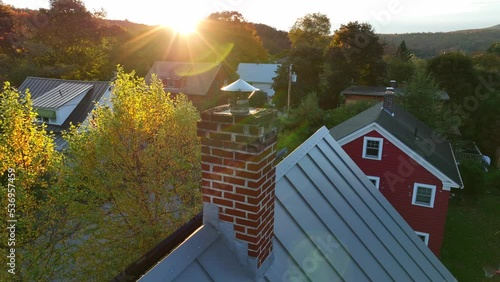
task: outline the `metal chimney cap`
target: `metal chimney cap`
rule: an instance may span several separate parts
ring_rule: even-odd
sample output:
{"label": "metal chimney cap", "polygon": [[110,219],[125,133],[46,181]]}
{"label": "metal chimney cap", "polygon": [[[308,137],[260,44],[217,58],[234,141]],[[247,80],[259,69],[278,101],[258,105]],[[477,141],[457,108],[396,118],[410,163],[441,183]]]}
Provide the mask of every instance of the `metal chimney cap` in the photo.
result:
{"label": "metal chimney cap", "polygon": [[257,91],[261,90],[251,85],[245,81],[241,79],[239,79],[234,82],[226,86],[221,88],[222,91],[235,92],[249,92]]}

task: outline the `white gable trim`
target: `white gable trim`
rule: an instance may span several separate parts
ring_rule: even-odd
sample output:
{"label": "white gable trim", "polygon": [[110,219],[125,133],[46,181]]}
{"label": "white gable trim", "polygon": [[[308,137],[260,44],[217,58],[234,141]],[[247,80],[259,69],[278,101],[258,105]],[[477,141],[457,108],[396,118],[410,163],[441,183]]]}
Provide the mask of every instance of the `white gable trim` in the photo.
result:
{"label": "white gable trim", "polygon": [[364,136],[368,133],[374,130],[376,131],[389,141],[392,143],[409,156],[414,160],[420,165],[426,169],[438,178],[442,182],[443,190],[450,191],[451,188],[460,188],[461,186],[454,181],[439,170],[431,164],[421,156],[411,149],[388,131],[375,122],[371,123],[357,130],[338,140],[337,141],[340,146],[342,146]]}

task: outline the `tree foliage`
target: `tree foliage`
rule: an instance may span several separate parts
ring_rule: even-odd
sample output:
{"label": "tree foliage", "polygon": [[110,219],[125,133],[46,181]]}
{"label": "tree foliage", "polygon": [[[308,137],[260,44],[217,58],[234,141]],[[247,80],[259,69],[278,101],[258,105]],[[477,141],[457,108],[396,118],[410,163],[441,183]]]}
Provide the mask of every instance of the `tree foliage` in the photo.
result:
{"label": "tree foliage", "polygon": [[291,109],[288,117],[283,117],[281,120],[282,128],[278,137],[278,150],[286,148],[288,152],[292,152],[297,147],[301,144],[318,129],[323,125],[323,118],[324,112],[319,107],[319,101],[316,93],[308,93],[300,102],[297,107]]}
{"label": "tree foliage", "polygon": [[430,127],[436,129],[443,105],[440,99],[439,93],[440,91],[436,83],[424,69],[417,69],[417,70],[403,90],[403,94],[398,99],[401,105],[409,112],[419,120],[423,122]]}
{"label": "tree foliage", "polygon": [[68,164],[65,176],[71,193],[75,198],[72,212],[85,228],[78,236],[82,238],[75,256],[76,267],[73,274],[80,280],[108,280],[118,273],[193,216],[200,210],[201,197],[199,186],[201,180],[199,142],[196,130],[196,123],[199,117],[196,110],[185,96],[181,95],[171,98],[164,92],[162,83],[156,79],[150,85],[146,85],[144,79],[135,77],[133,73],[125,73],[119,68],[112,98],[112,108],[99,108],[93,112],[93,118],[87,127],[79,130],[75,128],[66,136],[69,143]]}
{"label": "tree foliage", "polygon": [[[1,244],[3,252],[2,263],[5,267],[0,276],[1,281],[14,281],[13,278],[25,281],[46,281],[54,278],[56,273],[61,270],[61,261],[67,258],[63,244],[71,233],[71,228],[67,228],[68,220],[64,211],[64,195],[57,185],[55,176],[61,163],[61,156],[55,149],[54,140],[45,132],[45,127],[34,123],[36,115],[32,108],[32,103],[29,92],[22,94],[5,83],[0,94],[0,194],[2,206],[6,208],[3,213],[10,220],[15,220],[15,241],[4,240]],[[15,249],[16,266],[14,275],[7,272],[6,267],[8,260],[6,256],[12,248]],[[0,225],[3,238],[12,238],[6,225],[11,225],[4,219]]]}
{"label": "tree foliage", "polygon": [[498,90],[491,89],[486,93],[481,93],[486,99],[482,100],[475,111],[472,111],[469,118],[464,123],[462,130],[464,136],[470,140],[474,140],[478,145],[483,153],[492,157],[493,160],[500,145],[500,89]]}
{"label": "tree foliage", "polygon": [[496,28],[485,28],[472,30],[468,29],[464,30],[447,32],[429,32],[409,33],[387,34],[378,34],[381,39],[389,44],[395,44],[397,46],[404,40],[408,48],[418,57],[428,59],[439,55],[446,52],[464,52],[467,54],[485,50],[493,43],[499,41],[500,35],[500,29]]}
{"label": "tree foliage", "polygon": [[407,62],[412,58],[412,54],[411,53],[408,49],[406,45],[406,42],[403,40],[398,47],[397,51],[396,52],[396,57],[400,58],[402,61]]}
{"label": "tree foliage", "polygon": [[262,45],[262,41],[258,36],[254,25],[246,20],[239,12],[231,11],[225,11],[223,12],[217,12],[212,14],[200,25],[199,36],[190,46],[194,46],[198,45],[198,55],[194,56],[195,60],[200,61],[221,62],[225,63],[229,70],[235,71],[240,62],[267,62],[269,55],[267,51]]}
{"label": "tree foliage", "polygon": [[278,149],[286,148],[290,152],[300,145],[323,125],[329,129],[341,123],[367,109],[377,103],[376,101],[361,101],[344,105],[334,109],[322,110],[319,105],[319,99],[316,93],[308,93],[295,108],[291,109],[289,116],[281,119],[282,128],[278,137]]}
{"label": "tree foliage", "polygon": [[385,63],[382,58],[383,54],[383,46],[370,24],[366,23],[360,23],[356,22],[350,22],[346,25],[341,25],[340,29],[335,31],[333,38],[328,48],[326,55],[328,74],[327,80],[329,84],[326,94],[321,101],[322,105],[332,108],[336,106],[341,91],[351,84],[364,85],[379,85],[383,82],[385,75]]}
{"label": "tree foliage", "polygon": [[311,14],[307,14],[303,17],[299,18],[294,24],[289,32],[289,37],[293,47],[303,44],[307,45],[311,45],[321,47],[325,47],[329,40],[331,25],[330,20],[325,14],[317,13],[313,13]]}
{"label": "tree foliage", "polygon": [[487,50],[488,53],[494,54],[498,56],[500,56],[500,41],[496,42],[495,42],[490,45]]}
{"label": "tree foliage", "polygon": [[8,6],[0,2],[0,50],[1,52],[5,52],[10,48],[11,44],[8,37],[14,29],[14,18],[12,9]]}
{"label": "tree foliage", "polygon": [[321,93],[324,89],[322,80],[324,69],[324,51],[329,41],[330,29],[331,25],[329,19],[326,15],[318,13],[309,14],[297,20],[289,33],[289,37],[292,45],[287,62],[280,67],[274,80],[273,88],[276,92],[273,102],[279,107],[287,105],[289,74],[289,65],[293,65],[292,70],[297,76],[297,82],[292,85],[291,92],[291,105],[296,107],[308,93]]}
{"label": "tree foliage", "polygon": [[385,80],[387,84],[392,80],[396,80],[399,85],[403,85],[405,82],[409,81],[414,74],[416,69],[416,66],[413,60],[406,61],[396,56],[388,59],[386,67],[386,78]]}
{"label": "tree foliage", "polygon": [[428,68],[429,73],[433,76],[440,87],[447,91],[452,101],[456,103],[462,104],[467,96],[473,95],[477,84],[477,80],[473,65],[472,59],[464,54],[457,52],[451,52],[440,55],[434,58],[429,61]]}
{"label": "tree foliage", "polygon": [[272,55],[276,58],[280,58],[285,56],[286,50],[289,50],[291,46],[291,43],[288,37],[288,33],[281,30],[277,30],[274,28],[264,24],[254,24],[256,30],[259,37],[262,41],[263,47],[268,51],[270,55]]}

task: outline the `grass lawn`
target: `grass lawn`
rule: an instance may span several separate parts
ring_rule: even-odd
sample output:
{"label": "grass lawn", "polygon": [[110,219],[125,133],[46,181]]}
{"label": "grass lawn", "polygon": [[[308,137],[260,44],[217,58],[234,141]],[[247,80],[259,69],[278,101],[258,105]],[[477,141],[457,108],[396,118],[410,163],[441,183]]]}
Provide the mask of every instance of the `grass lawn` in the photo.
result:
{"label": "grass lawn", "polygon": [[465,201],[450,200],[446,225],[445,230],[445,235],[441,255],[441,260],[445,265],[458,280],[467,282],[472,281],[500,281],[500,273],[492,278],[488,278],[484,276],[483,266],[495,267],[496,268],[500,267],[500,196],[497,192],[496,194],[482,194],[475,202]]}

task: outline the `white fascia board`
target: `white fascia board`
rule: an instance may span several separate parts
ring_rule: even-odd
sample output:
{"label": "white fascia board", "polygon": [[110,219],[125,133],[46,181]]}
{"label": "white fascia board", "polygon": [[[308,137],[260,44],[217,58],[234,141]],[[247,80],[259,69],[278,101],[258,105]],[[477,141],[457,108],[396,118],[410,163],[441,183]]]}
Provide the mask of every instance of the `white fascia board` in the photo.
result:
{"label": "white fascia board", "polygon": [[439,170],[397,138],[384,128],[377,123],[373,122],[365,126],[336,141],[342,146],[355,140],[361,137],[374,130],[376,131],[392,143],[409,156],[420,165],[436,176],[443,184],[443,190],[450,191],[450,188],[458,188],[462,187]]}

